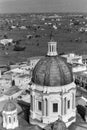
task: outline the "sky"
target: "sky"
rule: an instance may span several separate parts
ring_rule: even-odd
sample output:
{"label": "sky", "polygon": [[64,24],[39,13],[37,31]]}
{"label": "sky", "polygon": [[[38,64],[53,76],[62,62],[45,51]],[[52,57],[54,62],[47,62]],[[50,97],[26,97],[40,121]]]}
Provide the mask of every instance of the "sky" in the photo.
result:
{"label": "sky", "polygon": [[0,0],[0,13],[13,13],[30,12],[28,13],[35,12],[87,12],[87,0]]}

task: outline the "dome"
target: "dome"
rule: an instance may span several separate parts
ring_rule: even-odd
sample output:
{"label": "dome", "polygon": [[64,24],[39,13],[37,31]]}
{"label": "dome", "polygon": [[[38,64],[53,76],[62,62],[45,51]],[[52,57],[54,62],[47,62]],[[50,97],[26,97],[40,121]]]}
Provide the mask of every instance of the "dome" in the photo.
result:
{"label": "dome", "polygon": [[16,105],[11,101],[9,101],[4,105],[3,110],[6,111],[14,111],[16,109]]}
{"label": "dome", "polygon": [[53,125],[53,130],[66,130],[66,126],[64,122],[62,120],[58,119]]}
{"label": "dome", "polygon": [[32,82],[39,85],[44,86],[59,86],[66,85],[72,82],[73,82],[73,77],[71,68],[69,66],[61,57],[57,56],[50,56],[46,55],[48,56],[43,57],[36,65],[33,71],[32,76]]}

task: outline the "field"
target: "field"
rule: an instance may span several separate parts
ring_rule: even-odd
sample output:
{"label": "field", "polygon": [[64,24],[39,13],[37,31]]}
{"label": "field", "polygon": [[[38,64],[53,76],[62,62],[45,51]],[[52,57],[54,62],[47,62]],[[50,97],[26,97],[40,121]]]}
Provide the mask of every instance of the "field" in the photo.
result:
{"label": "field", "polygon": [[[79,32],[78,30],[82,27],[84,26],[86,29],[86,25],[87,21],[85,18],[87,16],[83,15],[79,16],[65,14],[61,14],[61,17],[54,19],[56,18],[48,18],[48,16],[52,16],[55,14],[16,14],[12,15],[10,14],[0,15],[1,20],[0,21],[0,40],[6,38],[12,38],[15,42],[17,44],[21,47],[25,47],[25,50],[21,51],[14,51],[14,46],[13,44],[5,46],[1,45],[0,46],[0,65],[6,64],[13,64],[17,62],[26,61],[27,59],[28,58],[32,56],[42,56],[47,54],[47,42],[49,42],[51,37],[58,43],[57,50],[58,50],[58,54],[67,53],[73,52],[77,54],[87,54],[87,32]],[[15,25],[16,27],[17,28],[13,29],[10,27],[12,26]],[[53,25],[57,25],[57,29],[55,29],[54,30]],[[25,29],[18,28],[21,27],[24,26],[27,28]],[[43,20],[42,19],[44,15],[46,18],[47,19]],[[27,38],[28,35],[31,35],[32,37]],[[57,19],[60,19],[60,21],[57,21]],[[71,26],[70,23],[74,23]],[[45,23],[47,23],[48,24],[46,26]],[[51,23],[51,25],[49,24],[48,23]],[[85,24],[82,23],[85,22]]]}

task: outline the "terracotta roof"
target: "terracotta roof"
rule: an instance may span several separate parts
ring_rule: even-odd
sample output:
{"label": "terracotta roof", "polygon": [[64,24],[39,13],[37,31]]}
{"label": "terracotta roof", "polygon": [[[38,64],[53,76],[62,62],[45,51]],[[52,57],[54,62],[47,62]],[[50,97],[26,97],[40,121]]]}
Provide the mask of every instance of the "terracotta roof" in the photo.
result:
{"label": "terracotta roof", "polygon": [[32,76],[32,82],[35,82],[33,83],[38,84],[44,86],[59,86],[66,85],[72,82],[73,82],[72,70],[71,69],[69,65],[61,58],[57,56],[47,56],[45,57],[44,57],[38,62],[33,71]]}

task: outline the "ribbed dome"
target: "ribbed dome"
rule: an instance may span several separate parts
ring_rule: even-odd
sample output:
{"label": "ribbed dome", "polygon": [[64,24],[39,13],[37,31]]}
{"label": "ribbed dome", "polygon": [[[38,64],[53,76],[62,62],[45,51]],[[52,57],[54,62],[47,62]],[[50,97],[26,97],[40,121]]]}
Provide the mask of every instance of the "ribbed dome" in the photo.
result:
{"label": "ribbed dome", "polygon": [[11,101],[10,100],[4,105],[3,110],[6,111],[14,111],[16,109],[16,105]]}
{"label": "ribbed dome", "polygon": [[72,70],[71,69],[68,65],[63,59],[58,56],[47,56],[43,58],[37,63],[37,64],[34,69],[32,75],[32,82],[39,85],[44,86],[59,86],[66,85],[72,82],[73,82]]}
{"label": "ribbed dome", "polygon": [[67,129],[65,124],[62,120],[58,119],[55,123],[54,121],[53,128],[53,130],[66,130]]}

